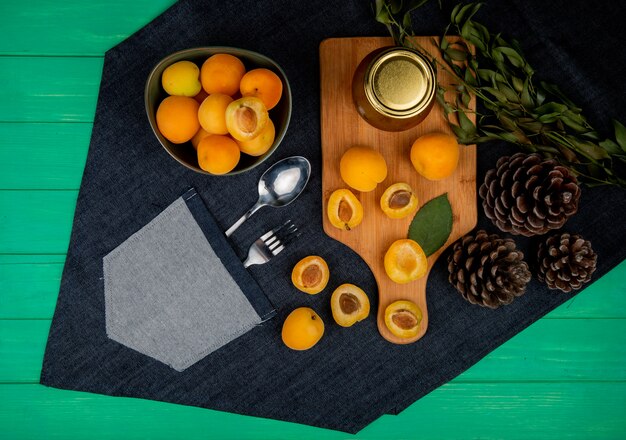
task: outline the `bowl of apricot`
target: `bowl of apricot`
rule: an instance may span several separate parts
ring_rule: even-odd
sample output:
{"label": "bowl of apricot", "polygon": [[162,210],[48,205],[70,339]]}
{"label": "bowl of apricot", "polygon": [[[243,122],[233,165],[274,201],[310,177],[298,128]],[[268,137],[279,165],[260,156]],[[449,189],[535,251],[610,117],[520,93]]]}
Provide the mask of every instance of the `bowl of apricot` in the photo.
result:
{"label": "bowl of apricot", "polygon": [[155,136],[166,151],[181,164],[197,172],[212,175],[234,175],[250,170],[263,162],[274,152],[281,142],[289,125],[292,107],[291,91],[285,73],[277,63],[265,56],[249,50],[229,47],[200,47],[176,52],[162,59],[152,70],[146,83],[144,96],[146,113]]}

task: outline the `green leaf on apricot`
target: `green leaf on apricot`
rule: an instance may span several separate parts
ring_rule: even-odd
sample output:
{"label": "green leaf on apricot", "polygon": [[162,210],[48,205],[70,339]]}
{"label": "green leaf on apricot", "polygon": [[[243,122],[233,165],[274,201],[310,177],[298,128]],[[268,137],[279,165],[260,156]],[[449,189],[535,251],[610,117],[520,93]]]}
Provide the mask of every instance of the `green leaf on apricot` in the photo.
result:
{"label": "green leaf on apricot", "polygon": [[452,209],[446,192],[424,204],[414,217],[409,228],[408,234],[408,238],[417,242],[422,248],[427,256],[431,255],[444,245],[451,233],[453,220],[452,213]]}

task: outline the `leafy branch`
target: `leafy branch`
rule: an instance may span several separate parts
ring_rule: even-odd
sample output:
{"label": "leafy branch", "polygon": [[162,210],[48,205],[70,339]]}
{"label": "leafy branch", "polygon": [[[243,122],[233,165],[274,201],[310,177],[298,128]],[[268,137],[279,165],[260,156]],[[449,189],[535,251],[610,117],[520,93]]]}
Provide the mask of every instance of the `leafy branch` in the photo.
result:
{"label": "leafy branch", "polygon": [[[589,123],[579,108],[553,84],[534,81],[535,71],[525,58],[518,42],[514,40],[507,41],[499,34],[492,33],[483,25],[472,19],[483,3],[457,4],[451,14],[451,22],[437,44],[444,63],[439,66],[453,74],[455,82],[449,90],[454,97],[447,101],[445,94],[448,90],[439,85],[437,98],[453,131],[463,144],[478,144],[498,140],[518,145],[524,150],[555,158],[577,175],[580,181],[590,186],[608,184],[626,187],[626,128],[619,121],[613,121],[615,139],[602,139]],[[388,23],[398,37],[397,42],[408,41],[413,32],[409,13],[399,21]],[[476,96],[484,109],[483,114],[477,114],[477,125],[467,116],[475,111],[469,108],[471,95]],[[376,10],[394,12],[391,0],[376,0]],[[450,31],[461,35],[462,39],[447,38]],[[418,8],[427,1],[419,2]]]}

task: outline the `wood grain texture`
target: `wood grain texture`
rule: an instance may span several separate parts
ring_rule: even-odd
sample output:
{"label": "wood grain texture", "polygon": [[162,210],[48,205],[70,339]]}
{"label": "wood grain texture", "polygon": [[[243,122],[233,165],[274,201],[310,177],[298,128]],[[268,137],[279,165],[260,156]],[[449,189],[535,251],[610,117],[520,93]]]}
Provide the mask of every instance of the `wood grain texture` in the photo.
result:
{"label": "wood grain texture", "polygon": [[[394,283],[387,275],[383,265],[384,254],[394,241],[407,237],[408,228],[413,216],[402,219],[389,219],[380,208],[379,201],[384,190],[393,183],[402,182],[408,183],[416,193],[420,206],[446,192],[453,210],[453,224],[452,231],[445,245],[428,258],[428,271],[447,246],[472,229],[477,222],[476,195],[476,146],[462,146],[458,166],[454,174],[440,181],[430,181],[417,174],[410,161],[410,149],[413,141],[423,134],[434,132],[452,133],[439,106],[435,105],[427,118],[415,128],[400,132],[385,132],[372,127],[359,116],[352,102],[351,87],[352,77],[357,66],[364,57],[375,49],[393,44],[390,38],[368,37],[366,38],[326,39],[320,46],[321,134],[322,156],[322,191],[324,211],[323,223],[326,234],[350,247],[361,256],[371,269],[377,281],[379,304],[377,315],[378,328],[382,336],[390,342],[401,344],[411,343],[421,338],[427,330],[428,320],[426,297],[426,286],[428,275],[418,280],[405,284]],[[371,192],[355,192],[363,206],[364,214],[363,222],[350,232],[332,226],[326,214],[327,201],[334,190],[347,187],[339,174],[339,164],[341,157],[346,150],[355,145],[361,145],[374,148],[384,156],[388,167],[388,177]],[[391,333],[384,323],[384,312],[388,305],[397,300],[410,300],[418,305],[423,315],[418,334],[412,338],[399,338]],[[416,42],[432,55],[438,53],[428,37],[416,37]],[[440,68],[438,74],[438,83],[445,86],[451,84],[451,77]]]}

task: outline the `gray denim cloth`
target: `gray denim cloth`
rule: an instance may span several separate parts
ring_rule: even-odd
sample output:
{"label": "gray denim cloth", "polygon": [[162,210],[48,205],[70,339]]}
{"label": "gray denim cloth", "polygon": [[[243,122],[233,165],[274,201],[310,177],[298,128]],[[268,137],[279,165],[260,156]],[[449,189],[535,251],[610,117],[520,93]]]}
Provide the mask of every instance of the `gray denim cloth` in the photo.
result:
{"label": "gray denim cloth", "polygon": [[273,315],[273,308],[265,307],[262,317],[258,314],[207,239],[186,203],[199,196],[192,189],[174,202],[155,218],[104,257],[103,262],[106,322],[107,335],[112,339],[143,354],[153,357],[180,372],[215,350],[248,331]]}

